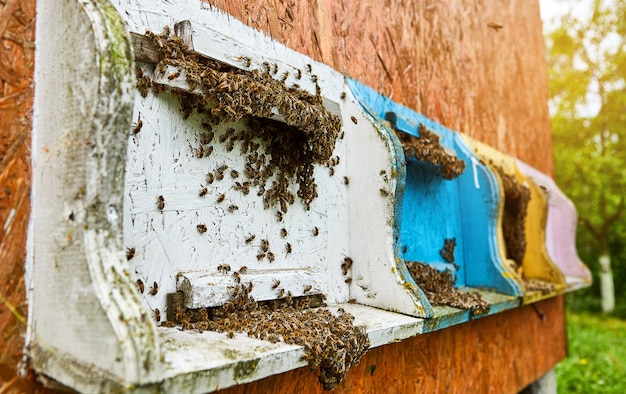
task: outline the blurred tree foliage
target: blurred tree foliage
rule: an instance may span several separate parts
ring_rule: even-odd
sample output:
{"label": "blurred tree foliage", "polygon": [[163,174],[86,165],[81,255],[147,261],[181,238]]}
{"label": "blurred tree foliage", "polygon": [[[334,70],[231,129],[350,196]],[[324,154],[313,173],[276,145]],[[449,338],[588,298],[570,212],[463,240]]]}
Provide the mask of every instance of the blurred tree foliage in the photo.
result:
{"label": "blurred tree foliage", "polygon": [[578,230],[578,247],[581,257],[590,267],[594,273],[594,286],[583,294],[596,296],[600,295],[599,281],[600,269],[599,259],[603,254],[610,257],[615,280],[615,290],[618,301],[626,302],[626,43],[626,0],[593,0],[589,11],[582,19],[569,15],[559,20],[557,25],[546,34],[547,56],[550,93],[550,104],[554,145],[556,181],[577,206],[580,220]]}

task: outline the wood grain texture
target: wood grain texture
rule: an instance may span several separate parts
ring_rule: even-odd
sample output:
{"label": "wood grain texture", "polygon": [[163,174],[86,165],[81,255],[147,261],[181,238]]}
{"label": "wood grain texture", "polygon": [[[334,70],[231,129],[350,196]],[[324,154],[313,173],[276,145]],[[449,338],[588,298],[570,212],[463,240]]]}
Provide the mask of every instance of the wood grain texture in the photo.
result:
{"label": "wood grain texture", "polygon": [[[428,0],[341,1],[323,0],[301,1],[267,0],[252,2],[238,2],[226,0],[207,0],[211,4],[290,47],[334,68],[451,129],[465,133],[502,151],[517,157],[550,175],[553,168],[551,152],[552,147],[547,102],[548,93],[541,20],[538,1],[521,1],[507,0],[485,1],[464,0],[443,2]],[[493,22],[504,26],[498,31],[487,26]]]}
{"label": "wood grain texture", "polygon": [[[405,341],[372,349],[364,356],[359,365],[350,370],[346,378],[333,393],[516,393],[552,368],[554,364],[565,356],[564,309],[562,296],[540,302],[534,306],[529,305],[432,333],[421,335]],[[224,394],[257,393],[323,393],[322,387],[317,381],[316,374],[306,367],[245,385],[233,387],[218,392]]]}

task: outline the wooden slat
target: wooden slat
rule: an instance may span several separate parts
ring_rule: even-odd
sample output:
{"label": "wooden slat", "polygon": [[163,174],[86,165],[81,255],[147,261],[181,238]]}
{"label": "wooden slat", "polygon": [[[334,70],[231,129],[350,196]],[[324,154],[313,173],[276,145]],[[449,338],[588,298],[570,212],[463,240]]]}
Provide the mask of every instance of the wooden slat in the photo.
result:
{"label": "wooden slat", "polygon": [[158,46],[154,43],[155,42],[144,35],[130,32],[134,52],[135,60],[136,61],[155,64],[159,62],[161,58]]}

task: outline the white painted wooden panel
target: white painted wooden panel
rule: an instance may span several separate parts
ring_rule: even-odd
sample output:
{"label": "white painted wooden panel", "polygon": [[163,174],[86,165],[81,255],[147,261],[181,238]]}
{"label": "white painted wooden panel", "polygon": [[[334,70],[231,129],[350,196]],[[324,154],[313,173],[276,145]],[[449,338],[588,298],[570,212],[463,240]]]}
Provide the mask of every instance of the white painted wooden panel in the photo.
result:
{"label": "white painted wooden panel", "polygon": [[[348,287],[341,274],[341,262],[348,253],[348,227],[347,194],[342,178],[346,175],[343,140],[338,140],[334,154],[341,159],[332,177],[327,167],[316,166],[315,175],[319,196],[313,202],[309,211],[297,198],[280,222],[277,218],[277,208],[264,209],[262,196],[257,196],[257,187],[251,187],[248,196],[235,189],[236,183],[245,182],[246,157],[240,154],[240,142],[236,143],[232,151],[227,151],[227,144],[218,142],[229,127],[252,133],[243,122],[214,125],[213,153],[209,157],[197,158],[196,153],[200,148],[200,140],[205,132],[202,123],[206,120],[195,114],[186,120],[181,117],[177,98],[165,93],[157,94],[149,93],[145,99],[138,95],[135,108],[136,120],[140,116],[144,126],[130,141],[127,167],[124,224],[125,246],[136,251],[130,262],[132,272],[148,287],[157,282],[159,291],[154,295],[147,291],[141,295],[149,307],[166,310],[166,293],[176,292],[176,277],[179,272],[202,271],[206,275],[216,274],[218,266],[226,264],[235,270],[245,265],[250,271],[245,278],[256,282],[255,276],[280,272],[282,287],[296,296],[303,295],[303,286],[310,285],[327,294],[330,303],[348,300]],[[227,165],[223,180],[207,184],[206,175],[223,165]],[[270,262],[267,256],[258,261],[262,240],[267,240],[275,259]],[[162,211],[158,209],[157,198],[163,196],[165,203]],[[213,290],[206,294],[227,294],[225,285],[221,291]],[[295,196],[298,184],[292,183],[290,190]],[[207,231],[201,234],[197,225],[206,225]],[[238,172],[237,179],[231,176],[232,169]],[[245,241],[252,235],[256,236],[251,243]],[[200,196],[200,191],[206,187],[206,195]],[[224,200],[218,203],[219,195],[224,195]],[[306,277],[298,278],[301,271]],[[283,228],[288,235],[282,237]]]}

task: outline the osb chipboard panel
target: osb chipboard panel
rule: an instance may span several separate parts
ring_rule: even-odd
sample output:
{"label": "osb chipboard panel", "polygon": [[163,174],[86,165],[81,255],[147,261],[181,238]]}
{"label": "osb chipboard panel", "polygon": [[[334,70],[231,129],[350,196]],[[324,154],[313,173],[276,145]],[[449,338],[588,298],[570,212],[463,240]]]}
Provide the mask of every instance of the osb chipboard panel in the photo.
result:
{"label": "osb chipboard panel", "polygon": [[[564,309],[562,296],[491,316],[433,333],[422,335],[397,343],[370,350],[363,358],[359,364],[351,369],[333,393],[360,393],[364,394],[389,393],[516,393],[549,370],[565,356]],[[220,394],[265,393],[324,393],[322,385],[317,382],[317,374],[305,367],[300,369],[245,385],[222,390]]]}
{"label": "osb chipboard panel", "polygon": [[[370,86],[395,100],[454,130],[463,132],[504,152],[515,156],[550,175],[553,168],[549,116],[547,104],[548,93],[541,20],[538,1],[493,0],[421,1],[386,0],[382,1],[318,0],[305,1],[267,0],[248,2],[225,0],[207,0],[211,4],[290,47],[328,65]],[[488,24],[502,25],[498,31]]]}
{"label": "osb chipboard panel", "polygon": [[24,380],[17,374],[24,344],[25,324],[19,319],[27,316],[24,277],[24,268],[26,236],[30,207],[30,139],[33,92],[34,39],[35,29],[35,0],[6,0],[0,2],[0,93],[0,333],[0,392],[36,392],[42,390],[31,374]]}

